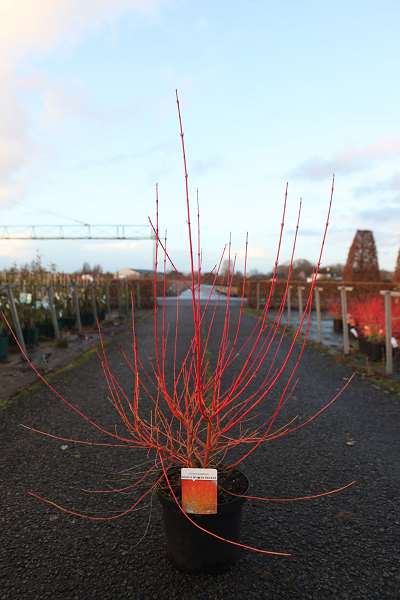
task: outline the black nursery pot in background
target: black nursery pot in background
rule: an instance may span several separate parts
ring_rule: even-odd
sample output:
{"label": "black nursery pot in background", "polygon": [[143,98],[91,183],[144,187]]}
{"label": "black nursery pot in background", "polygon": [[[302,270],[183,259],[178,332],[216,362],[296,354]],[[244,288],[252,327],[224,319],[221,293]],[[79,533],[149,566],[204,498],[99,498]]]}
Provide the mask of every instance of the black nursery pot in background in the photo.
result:
{"label": "black nursery pot in background", "polygon": [[52,322],[48,320],[47,320],[38,324],[37,329],[38,329],[39,337],[42,338],[54,338],[54,328]]}
{"label": "black nursery pot in background", "polygon": [[39,332],[37,328],[38,327],[31,325],[33,326],[26,326],[23,330],[24,339],[27,347],[32,348],[36,346],[37,346],[39,339]]}
{"label": "black nursery pot in background", "polygon": [[0,362],[2,361],[6,361],[8,356],[8,337],[4,335],[0,335]]}
{"label": "black nursery pot in background", "polygon": [[[191,573],[213,573],[226,571],[235,564],[240,555],[241,549],[237,546],[221,541],[198,529],[184,516],[172,498],[163,492],[159,490],[158,497],[162,506],[167,547],[167,556],[171,563],[180,571]],[[233,496],[229,501],[219,504],[217,515],[188,515],[192,520],[202,527],[224,538],[235,541],[240,541],[240,532],[242,509],[245,499]],[[241,473],[239,474],[243,479],[243,489],[241,493],[246,494],[248,487],[248,479]]]}
{"label": "black nursery pot in background", "polygon": [[337,317],[333,318],[333,331],[336,333],[342,333],[343,331],[343,322],[341,317]]}
{"label": "black nursery pot in background", "polygon": [[384,356],[385,352],[385,348],[384,343],[380,342],[371,341],[361,336],[359,338],[359,350],[368,356],[369,360],[376,362],[382,360]]}

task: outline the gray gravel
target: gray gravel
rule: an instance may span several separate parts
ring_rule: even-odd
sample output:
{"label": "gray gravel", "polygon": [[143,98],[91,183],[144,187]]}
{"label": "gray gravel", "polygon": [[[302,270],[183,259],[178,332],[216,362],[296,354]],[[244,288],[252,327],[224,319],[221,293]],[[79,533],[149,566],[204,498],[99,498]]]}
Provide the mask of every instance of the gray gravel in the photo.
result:
{"label": "gray gravel", "polygon": [[[129,498],[107,499],[98,504],[81,489],[93,486],[109,474],[129,467],[141,458],[136,451],[86,448],[48,439],[19,427],[23,423],[59,434],[94,438],[91,431],[46,390],[38,391],[16,402],[0,413],[1,506],[0,600],[68,600],[217,599],[237,598],[287,600],[313,599],[390,600],[400,599],[400,435],[400,399],[378,389],[366,381],[356,378],[340,399],[309,428],[260,449],[246,465],[245,471],[252,482],[251,492],[261,495],[280,496],[309,494],[357,480],[358,485],[338,495],[312,502],[277,505],[248,504],[245,510],[242,537],[245,543],[294,553],[291,559],[272,558],[246,552],[234,571],[216,576],[188,576],[175,571],[164,557],[164,540],[159,508],[155,500],[146,538],[140,542],[149,521],[149,510],[142,510],[116,522],[94,523],[72,518],[40,503],[26,494],[33,489],[61,503],[84,511],[105,510],[126,506]],[[348,369],[335,363],[333,359],[310,349],[305,353],[300,371],[301,378],[295,395],[286,412],[303,418],[328,399],[350,374]],[[108,425],[116,423],[96,358],[92,358],[87,363],[58,377],[56,387]],[[129,377],[115,344],[110,351],[111,362],[127,385]],[[138,325],[140,341],[146,348],[151,346],[151,323],[144,321]],[[243,336],[253,326],[253,317],[244,317]],[[223,309],[218,309],[217,323],[221,321]],[[173,322],[174,310],[170,308],[169,322]],[[128,349],[129,335],[122,342]]]}

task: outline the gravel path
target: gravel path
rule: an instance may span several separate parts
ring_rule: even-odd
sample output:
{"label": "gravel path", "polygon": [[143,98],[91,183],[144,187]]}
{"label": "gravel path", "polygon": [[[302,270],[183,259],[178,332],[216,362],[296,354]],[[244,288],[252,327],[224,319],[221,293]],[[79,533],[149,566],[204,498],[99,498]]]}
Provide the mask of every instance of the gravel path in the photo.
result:
{"label": "gravel path", "polygon": [[[22,423],[66,436],[93,438],[84,422],[70,412],[46,390],[38,391],[0,411],[1,515],[0,600],[128,600],[167,599],[196,600],[237,598],[287,600],[313,599],[400,600],[400,435],[400,399],[376,388],[366,381],[356,378],[340,399],[310,427],[260,449],[246,465],[246,473],[252,482],[252,492],[260,495],[281,496],[309,494],[357,480],[358,485],[338,495],[311,502],[276,505],[246,505],[242,538],[245,543],[294,553],[291,559],[267,557],[246,552],[233,572],[215,576],[188,576],[175,571],[165,559],[163,534],[159,508],[155,500],[149,520],[149,510],[142,510],[116,522],[95,523],[73,518],[42,504],[27,495],[27,490],[35,490],[65,505],[92,512],[99,506],[82,488],[91,488],[113,473],[127,468],[142,458],[134,451],[116,449],[96,449],[50,440],[20,427]],[[332,358],[310,349],[305,352],[300,372],[301,379],[287,412],[303,418],[327,401],[350,374],[348,369],[335,363]],[[58,377],[56,387],[111,427],[115,421],[96,357],[85,364]],[[129,382],[116,343],[110,350],[110,358],[122,381]],[[151,323],[145,320],[138,326],[141,345],[151,347]],[[243,323],[243,336],[254,325],[253,317],[246,316]],[[103,511],[117,507],[108,497],[100,506]],[[117,506],[126,507],[130,500],[122,495]],[[221,322],[223,309],[217,309],[217,324]],[[173,322],[174,310],[169,308],[168,322]],[[183,324],[182,334],[190,334],[188,326]],[[121,341],[128,349],[129,335]]]}

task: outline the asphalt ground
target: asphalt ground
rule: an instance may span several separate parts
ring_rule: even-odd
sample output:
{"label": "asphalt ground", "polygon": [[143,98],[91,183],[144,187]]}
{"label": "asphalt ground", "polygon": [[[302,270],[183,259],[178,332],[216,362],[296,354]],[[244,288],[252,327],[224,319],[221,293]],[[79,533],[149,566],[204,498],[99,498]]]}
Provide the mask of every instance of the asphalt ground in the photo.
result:
{"label": "asphalt ground", "polygon": [[[357,485],[337,495],[311,501],[286,504],[258,504],[248,501],[243,514],[242,542],[264,548],[292,553],[292,558],[273,558],[245,551],[235,569],[220,575],[186,575],[176,571],[166,559],[161,513],[157,500],[124,518],[109,522],[90,522],[67,515],[32,498],[27,491],[35,491],[67,507],[90,513],[121,510],[129,506],[129,494],[99,496],[82,491],[124,480],[128,469],[146,459],[140,451],[115,448],[95,448],[49,439],[21,427],[21,423],[56,434],[84,439],[100,439],[99,435],[44,388],[19,398],[0,412],[1,516],[0,573],[0,600],[144,600],[151,599],[212,600],[235,598],[287,600],[313,599],[390,600],[400,599],[400,399],[357,377],[337,401],[309,427],[259,449],[244,466],[254,495],[283,497],[313,494],[357,480]],[[333,358],[310,348],[305,351],[299,371],[299,382],[293,398],[288,403],[282,419],[297,415],[301,421],[328,401],[350,376],[351,370],[336,363]],[[96,356],[84,364],[57,377],[55,387],[111,429],[117,422]],[[128,333],[109,347],[110,363],[128,390],[131,377],[119,353],[119,343],[129,352],[131,341]],[[138,337],[144,355],[152,349],[151,318],[138,323]],[[191,335],[190,308],[181,308],[182,349]],[[224,308],[218,308],[209,350],[215,356]],[[254,324],[254,317],[244,316],[239,348]],[[173,327],[175,309],[167,307],[167,322]]]}

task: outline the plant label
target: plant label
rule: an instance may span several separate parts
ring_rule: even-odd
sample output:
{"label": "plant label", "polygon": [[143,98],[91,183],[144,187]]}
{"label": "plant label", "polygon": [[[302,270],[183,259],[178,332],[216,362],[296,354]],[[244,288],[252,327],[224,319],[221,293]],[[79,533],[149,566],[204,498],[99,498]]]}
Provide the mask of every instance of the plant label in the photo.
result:
{"label": "plant label", "polygon": [[182,506],[185,512],[193,514],[217,514],[217,469],[201,468],[181,468],[181,475]]}

